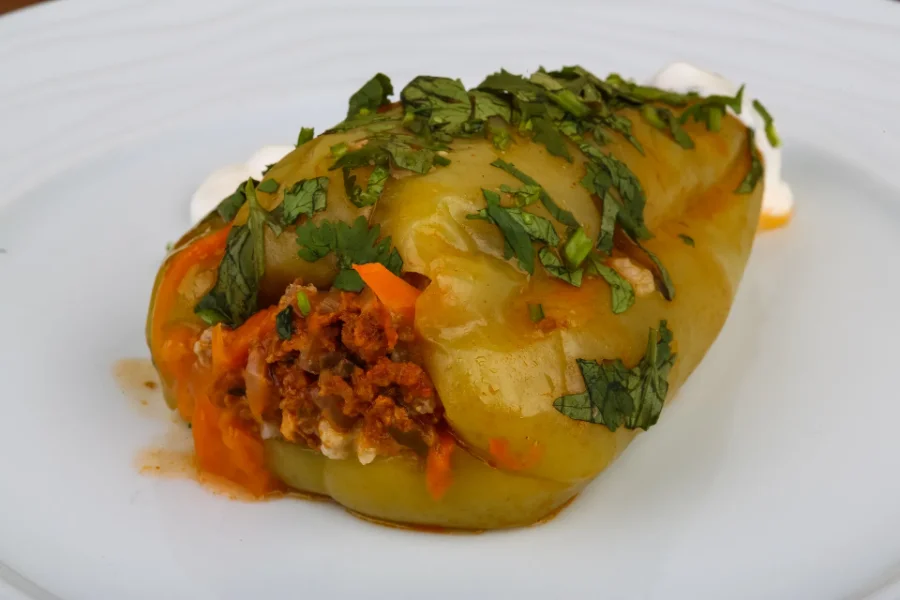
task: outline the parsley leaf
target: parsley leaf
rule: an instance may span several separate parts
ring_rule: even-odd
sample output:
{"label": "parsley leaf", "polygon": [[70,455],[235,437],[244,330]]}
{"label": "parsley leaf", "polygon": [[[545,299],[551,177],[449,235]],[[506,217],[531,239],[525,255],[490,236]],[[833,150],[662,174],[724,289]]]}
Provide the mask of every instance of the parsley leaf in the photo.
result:
{"label": "parsley leaf", "polygon": [[440,77],[419,76],[412,80],[400,93],[408,119],[422,118],[432,131],[438,130],[450,134],[459,134],[469,120],[472,108],[469,96],[461,81]]}
{"label": "parsley leaf", "polygon": [[246,196],[244,193],[245,182],[242,182],[237,188],[235,192],[223,199],[219,204],[216,209],[220,217],[225,221],[232,221],[240,209],[246,201]]}
{"label": "parsley leaf", "polygon": [[626,232],[636,239],[648,239],[652,236],[644,223],[643,211],[646,203],[645,195],[639,180],[625,164],[610,154],[605,154],[593,145],[583,144],[579,147],[591,160],[587,165],[587,173],[580,183],[589,191],[605,200],[611,187],[617,192],[621,204],[616,219]]}
{"label": "parsley leaf", "polygon": [[468,93],[473,103],[473,120],[477,122],[485,122],[492,117],[499,117],[507,122],[511,122],[511,108],[508,103],[493,93],[479,90],[474,90]]}
{"label": "parsley leaf", "polygon": [[534,131],[533,140],[546,146],[550,154],[564,158],[571,162],[571,156],[565,142],[565,138],[549,120],[544,118],[535,118],[532,120]]}
{"label": "parsley leaf", "polygon": [[[474,215],[470,215],[466,218],[488,220],[494,223],[500,230],[504,238],[508,250],[516,257],[521,268],[530,274],[534,274],[534,249],[532,245],[532,238],[527,229],[521,210],[505,208],[500,205],[500,197],[498,193],[485,189],[481,189],[487,204],[485,209]],[[531,222],[533,227],[532,232],[541,235],[550,235],[542,227]],[[535,219],[540,219],[547,223],[551,232],[555,236],[555,232],[547,220],[533,215],[529,215]]]}
{"label": "parsley leaf", "polygon": [[329,182],[328,177],[316,177],[318,178],[300,180],[289,189],[285,191],[282,205],[282,222],[286,225],[292,225],[302,214],[311,217],[317,212],[325,210],[327,203],[327,193]]}
{"label": "parsley leaf", "polygon": [[343,177],[345,190],[349,198],[354,205],[360,208],[375,204],[380,197],[389,176],[389,169],[382,165],[377,165],[369,176],[365,191],[356,182],[356,177],[350,173],[348,168],[343,169]]}
{"label": "parsley leaf", "polygon": [[280,339],[285,340],[289,340],[293,334],[293,308],[289,305],[276,315],[276,331]]}
{"label": "parsley leaf", "polygon": [[299,147],[312,140],[315,136],[314,132],[314,128],[302,127],[300,132],[299,132],[296,144],[296,147]]}
{"label": "parsley leaf", "polygon": [[588,258],[586,269],[587,274],[600,276],[610,285],[611,291],[611,297],[612,313],[617,314],[624,312],[634,304],[635,300],[635,294],[633,288],[630,283],[617,272],[603,263],[595,254]]}
{"label": "parsley leaf", "polygon": [[398,276],[401,272],[403,261],[396,249],[392,249],[390,236],[379,240],[380,225],[375,225],[370,228],[365,217],[360,216],[350,225],[340,220],[335,223],[325,220],[318,226],[309,220],[297,227],[297,242],[300,247],[299,256],[310,262],[314,262],[334,252],[340,270],[333,283],[333,287],[347,291],[357,292],[362,290],[365,285],[351,265],[379,262]]}
{"label": "parsley leaf", "polygon": [[583,279],[583,269],[579,268],[571,270],[566,267],[555,251],[547,247],[544,247],[539,250],[538,256],[541,263],[550,275],[560,279],[576,287],[580,287]]}
{"label": "parsley leaf", "polygon": [[246,225],[233,227],[226,240],[225,253],[218,267],[217,281],[211,290],[196,304],[194,312],[209,324],[223,322],[231,327],[237,327],[256,312],[259,283],[263,275],[265,267],[264,244],[264,224],[270,220],[270,216],[257,202],[253,179],[245,183],[243,192],[249,203],[249,215]]}
{"label": "parsley leaf", "polygon": [[597,249],[608,254],[612,251],[614,240],[614,230],[619,210],[621,205],[608,193],[603,196],[603,209],[601,215],[600,230],[596,245]]}
{"label": "parsley leaf", "polygon": [[502,184],[500,187],[501,192],[508,194],[513,198],[517,206],[522,207],[527,206],[539,200],[542,189],[538,185],[526,184],[518,189]]}
{"label": "parsley leaf", "polygon": [[[632,130],[632,124],[631,120],[624,116],[613,114],[599,118],[601,124],[618,133],[624,137],[629,142],[643,155],[644,151],[643,147],[633,135]],[[599,139],[595,128],[594,136],[598,143],[603,143],[602,136],[602,131]]]}
{"label": "parsley leaf", "polygon": [[416,138],[408,135],[391,134],[370,137],[365,144],[355,150],[342,152],[330,169],[350,169],[368,165],[386,165],[389,161],[397,168],[409,170],[421,174],[425,174],[436,164],[444,165],[450,163],[436,153],[442,146],[426,145]]}
{"label": "parsley leaf", "polygon": [[734,193],[741,194],[751,194],[764,173],[763,165],[755,145],[755,134],[752,129],[748,129],[748,144],[751,162],[750,169],[745,177],[736,189]]}
{"label": "parsley leaf", "polygon": [[262,192],[271,194],[276,192],[280,186],[278,182],[273,179],[266,179],[259,184],[256,188],[257,190]]}
{"label": "parsley leaf", "polygon": [[535,186],[541,188],[540,195],[540,200],[552,217],[567,227],[577,228],[579,224],[571,212],[561,208],[556,204],[539,183],[515,167],[516,166],[501,159],[497,159],[490,164],[503,170],[527,185]]}
{"label": "parsley leaf", "polygon": [[631,429],[647,429],[658,421],[668,392],[668,374],[677,356],[671,352],[672,335],[665,321],[661,321],[658,330],[650,328],[646,354],[634,368],[629,369],[618,359],[601,363],[593,360],[578,359],[577,362],[586,386],[585,392],[563,396],[554,400],[554,408],[569,418],[603,425],[612,431],[621,426]]}
{"label": "parsley leaf", "polygon": [[661,285],[660,291],[664,298],[670,301],[674,299],[675,295],[675,288],[668,271],[657,256],[639,242],[635,241],[636,245],[645,253],[655,266],[657,270],[656,276]]}
{"label": "parsley leaf", "polygon": [[381,106],[389,103],[388,99],[393,93],[393,88],[389,77],[379,72],[367,82],[356,92],[350,97],[347,118],[348,119],[362,115],[364,116],[375,112]]}

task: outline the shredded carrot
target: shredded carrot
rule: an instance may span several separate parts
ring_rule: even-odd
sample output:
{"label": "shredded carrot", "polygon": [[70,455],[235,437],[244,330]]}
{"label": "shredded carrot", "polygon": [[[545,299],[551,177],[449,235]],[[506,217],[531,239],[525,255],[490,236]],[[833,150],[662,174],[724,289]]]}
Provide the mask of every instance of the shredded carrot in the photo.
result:
{"label": "shredded carrot", "polygon": [[421,293],[420,291],[390,271],[383,265],[379,263],[368,263],[366,264],[353,265],[353,268],[387,308],[392,312],[409,321],[414,319],[416,301]]}
{"label": "shredded carrot", "polygon": [[264,450],[261,438],[256,432],[229,409],[217,407],[210,399],[208,394],[197,394],[192,429],[198,465],[202,470],[228,479],[241,485],[256,496],[262,496],[279,488],[278,482],[266,468]]}
{"label": "shredded carrot", "polygon": [[523,455],[517,455],[510,450],[507,438],[491,438],[489,441],[489,452],[496,465],[501,468],[513,471],[519,471],[529,469],[536,465],[542,455],[541,447],[536,443],[532,444],[528,451]]}
{"label": "shredded carrot", "polygon": [[457,443],[449,433],[441,432],[438,438],[438,442],[430,448],[426,461],[426,486],[429,493],[434,500],[440,500],[446,493],[452,483],[451,464],[451,455]]}
{"label": "shredded carrot", "polygon": [[278,311],[278,307],[274,306],[261,310],[253,315],[239,327],[233,331],[220,324],[214,326],[212,332],[211,353],[213,372],[219,374],[245,366],[247,361],[251,344],[273,330],[275,326],[275,317]]}
{"label": "shredded carrot", "polygon": [[155,294],[150,335],[152,345],[157,349],[162,342],[162,331],[166,318],[170,315],[178,296],[178,287],[193,266],[219,256],[223,254],[230,227],[229,225],[197,239],[185,248],[179,251],[170,259],[170,263],[164,272]]}

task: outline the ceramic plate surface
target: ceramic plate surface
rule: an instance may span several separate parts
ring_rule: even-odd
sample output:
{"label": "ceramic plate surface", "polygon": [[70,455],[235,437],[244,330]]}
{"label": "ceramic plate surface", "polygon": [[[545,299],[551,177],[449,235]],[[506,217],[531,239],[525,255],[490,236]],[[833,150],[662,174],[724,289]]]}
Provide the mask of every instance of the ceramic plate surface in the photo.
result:
{"label": "ceramic plate surface", "polygon": [[[900,256],[900,50],[900,3],[886,1],[644,2],[392,4],[233,1],[143,2],[85,0],[44,5],[0,18],[0,594],[2,598],[65,599],[420,598],[827,598],[900,597],[890,583],[900,572],[900,404],[896,382],[900,320],[897,260]],[[561,515],[544,526],[482,535],[432,535],[384,528],[356,520],[331,504],[286,500],[245,504],[213,495],[191,480],[139,475],[135,461],[173,427],[164,409],[142,406],[123,392],[111,373],[117,360],[148,357],[142,330],[152,281],[166,248],[188,225],[188,197],[212,168],[241,161],[263,144],[291,143],[302,125],[326,126],[342,118],[347,96],[376,70],[401,83],[420,73],[460,76],[469,85],[500,66],[517,71],[579,63],[597,72],[617,71],[641,79],[679,58],[745,81],[776,117],[785,147],[785,170],[799,204],[792,227],[759,237],[728,323],[707,358],[654,429],[641,437]]]}

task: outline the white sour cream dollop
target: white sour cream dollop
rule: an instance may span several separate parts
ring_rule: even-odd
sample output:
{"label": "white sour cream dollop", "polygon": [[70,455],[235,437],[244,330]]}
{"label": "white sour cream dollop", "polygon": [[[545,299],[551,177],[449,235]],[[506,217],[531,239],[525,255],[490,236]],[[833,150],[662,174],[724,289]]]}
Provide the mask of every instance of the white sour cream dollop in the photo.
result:
{"label": "white sour cream dollop", "polygon": [[235,192],[239,184],[250,178],[261,180],[263,172],[268,165],[276,163],[295,148],[294,146],[280,145],[265,146],[252,155],[245,163],[224,166],[212,172],[201,184],[191,197],[190,206],[190,216],[192,225],[200,221],[216,208],[223,199]]}
{"label": "white sour cream dollop", "polygon": [[[736,116],[749,127],[754,128],[759,134],[755,136],[755,142],[764,159],[765,169],[764,179],[763,214],[775,218],[785,218],[790,215],[794,203],[792,191],[782,177],[782,157],[781,150],[771,146],[764,132],[764,123],[762,118],[752,106],[752,97],[745,91],[741,114]],[[703,70],[693,65],[683,62],[675,62],[662,69],[649,81],[652,86],[680,93],[697,92],[704,96],[717,94],[733,96],[738,90],[738,86],[721,75]]]}

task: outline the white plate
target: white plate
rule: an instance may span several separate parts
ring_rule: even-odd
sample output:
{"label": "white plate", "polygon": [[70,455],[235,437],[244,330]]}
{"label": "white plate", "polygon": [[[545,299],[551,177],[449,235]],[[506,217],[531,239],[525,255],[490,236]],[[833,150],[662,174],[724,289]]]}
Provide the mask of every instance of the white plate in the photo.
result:
{"label": "white plate", "polygon": [[[516,597],[693,598],[862,598],[887,584],[900,568],[900,408],[896,380],[900,318],[896,261],[900,254],[900,116],[895,100],[900,94],[900,5],[892,1],[822,2],[812,11],[801,2],[650,2],[568,7],[559,2],[501,4],[479,1],[453,7],[322,3],[221,1],[131,3],[84,0],[43,6],[0,19],[0,279],[0,597],[50,599],[323,597],[414,598]],[[110,375],[116,359],[145,356],[143,319],[154,274],[167,243],[185,229],[191,190],[212,168],[241,160],[264,143],[290,143],[301,125],[324,126],[339,119],[350,91],[379,69],[402,82],[419,73],[461,75],[468,84],[501,65],[514,70],[574,63],[642,78],[670,59],[687,59],[746,82],[775,114],[786,143],[785,169],[800,205],[792,227],[759,238],[731,318],[711,353],[658,425],[555,520],[541,527],[475,536],[439,536],[392,530],[358,521],[329,504],[292,501],[247,504],[212,495],[191,481],[140,476],[134,458],[170,426],[134,407]]]}

